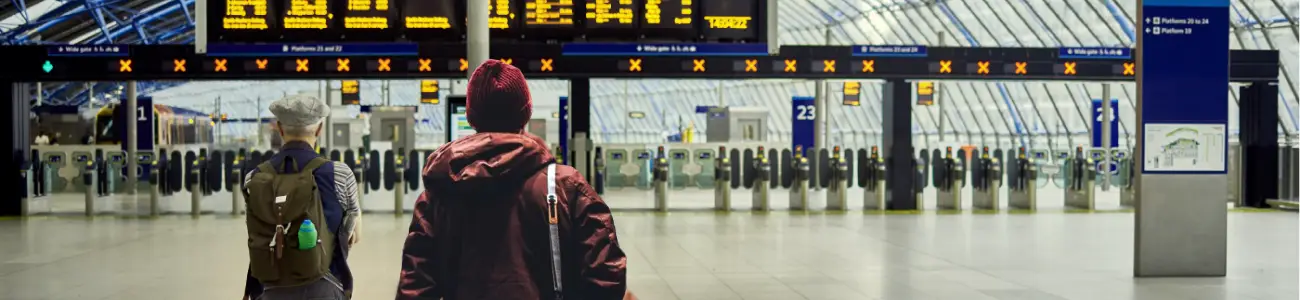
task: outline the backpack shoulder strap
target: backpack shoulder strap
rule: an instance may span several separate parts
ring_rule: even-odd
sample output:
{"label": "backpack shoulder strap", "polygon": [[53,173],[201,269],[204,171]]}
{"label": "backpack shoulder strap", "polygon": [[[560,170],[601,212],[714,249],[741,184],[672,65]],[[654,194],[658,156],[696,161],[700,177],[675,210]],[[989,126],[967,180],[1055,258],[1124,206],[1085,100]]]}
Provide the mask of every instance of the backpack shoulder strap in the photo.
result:
{"label": "backpack shoulder strap", "polygon": [[555,176],[556,165],[553,163],[548,165],[546,170],[547,190],[546,200],[547,206],[547,217],[549,229],[549,238],[551,257],[551,267],[553,274],[553,278],[552,282],[555,299],[559,300],[563,300],[563,292],[561,272],[561,250],[559,238],[558,219],[559,207],[556,192],[556,174]]}
{"label": "backpack shoulder strap", "polygon": [[331,162],[330,161],[320,157],[316,157],[311,160],[308,163],[300,172],[305,172],[310,173],[327,163]]}
{"label": "backpack shoulder strap", "polygon": [[258,171],[263,173],[264,174],[277,174],[276,170],[274,168],[269,161],[261,163],[258,166]]}

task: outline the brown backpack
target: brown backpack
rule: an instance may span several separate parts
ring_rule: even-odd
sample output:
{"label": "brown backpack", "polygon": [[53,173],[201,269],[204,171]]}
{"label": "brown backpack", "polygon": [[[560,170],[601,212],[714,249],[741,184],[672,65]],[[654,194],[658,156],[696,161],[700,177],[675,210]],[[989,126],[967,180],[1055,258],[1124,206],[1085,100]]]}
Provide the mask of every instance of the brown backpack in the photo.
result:
{"label": "brown backpack", "polygon": [[[276,171],[269,162],[261,164],[246,186],[246,217],[251,275],[264,285],[270,287],[299,286],[313,283],[330,274],[329,268],[335,244],[335,235],[327,227],[323,206],[313,174],[314,170],[329,162],[319,157],[313,159],[303,168],[294,172],[288,172],[294,164],[291,157],[285,156],[283,173]],[[299,229],[306,219],[315,225],[317,234],[317,246],[305,250],[299,250]]]}

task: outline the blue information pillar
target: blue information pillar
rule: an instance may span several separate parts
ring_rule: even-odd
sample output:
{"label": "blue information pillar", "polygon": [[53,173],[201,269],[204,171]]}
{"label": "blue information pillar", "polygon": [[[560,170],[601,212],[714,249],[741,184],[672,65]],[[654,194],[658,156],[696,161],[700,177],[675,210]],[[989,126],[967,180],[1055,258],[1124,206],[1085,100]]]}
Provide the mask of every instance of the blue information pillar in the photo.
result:
{"label": "blue information pillar", "polygon": [[[145,96],[137,97],[137,112],[133,114],[118,111],[114,114],[117,119],[113,120],[117,124],[126,124],[124,118],[134,115],[137,126],[137,151],[152,151],[154,147],[154,130],[155,116],[153,109],[152,97]],[[108,130],[115,130],[115,134],[120,140],[125,141],[127,133],[126,125],[120,125]],[[120,146],[122,151],[127,151],[127,145],[124,141]],[[125,109],[126,105],[120,105],[115,108],[119,110]],[[99,128],[99,130],[107,130],[104,128]]]}
{"label": "blue information pillar", "polygon": [[1185,276],[1224,276],[1226,272],[1226,203],[1228,182],[1226,174],[1229,54],[1229,0],[1139,0],[1140,12],[1137,21],[1141,29],[1137,50],[1137,67],[1139,144],[1137,158],[1141,162],[1136,205],[1134,275],[1140,277]]}
{"label": "blue information pillar", "polygon": [[791,151],[801,146],[804,151],[805,156],[813,152],[815,148],[815,124],[818,113],[815,106],[815,98],[811,97],[793,97],[792,102],[792,140]]}

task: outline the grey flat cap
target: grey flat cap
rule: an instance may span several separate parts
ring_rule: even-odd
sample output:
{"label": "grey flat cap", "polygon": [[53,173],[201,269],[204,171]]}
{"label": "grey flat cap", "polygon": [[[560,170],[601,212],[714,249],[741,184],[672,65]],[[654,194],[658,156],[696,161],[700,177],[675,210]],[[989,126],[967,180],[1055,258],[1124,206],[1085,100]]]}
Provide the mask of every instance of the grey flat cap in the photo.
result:
{"label": "grey flat cap", "polygon": [[276,101],[270,104],[270,110],[281,124],[292,126],[310,126],[319,124],[322,121],[330,114],[330,107],[316,97],[306,94],[293,95]]}

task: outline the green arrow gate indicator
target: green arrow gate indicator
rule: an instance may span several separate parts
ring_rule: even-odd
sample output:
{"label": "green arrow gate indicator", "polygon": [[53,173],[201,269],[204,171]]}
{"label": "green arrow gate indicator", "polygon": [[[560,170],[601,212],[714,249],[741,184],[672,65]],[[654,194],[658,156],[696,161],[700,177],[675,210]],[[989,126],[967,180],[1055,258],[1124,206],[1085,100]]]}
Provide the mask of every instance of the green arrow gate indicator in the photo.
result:
{"label": "green arrow gate indicator", "polygon": [[46,73],[52,72],[53,66],[51,62],[47,60],[48,61],[45,61],[42,67],[43,71]]}

